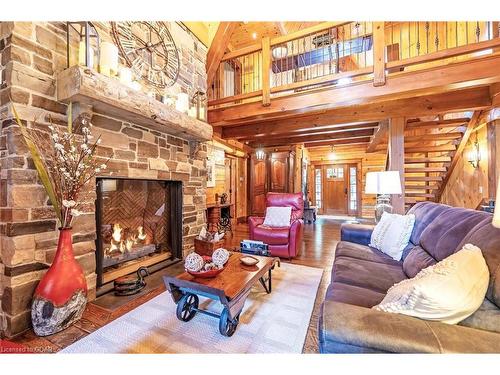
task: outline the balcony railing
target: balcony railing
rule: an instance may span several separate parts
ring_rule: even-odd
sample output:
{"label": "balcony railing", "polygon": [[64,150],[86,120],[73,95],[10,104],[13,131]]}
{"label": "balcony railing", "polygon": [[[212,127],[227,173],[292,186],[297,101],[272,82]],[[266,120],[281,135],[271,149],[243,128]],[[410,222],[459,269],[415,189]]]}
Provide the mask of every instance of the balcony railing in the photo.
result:
{"label": "balcony railing", "polygon": [[209,106],[213,108],[261,100],[264,105],[269,104],[272,97],[286,95],[327,86],[348,85],[360,81],[372,80],[375,86],[385,85],[386,76],[401,71],[414,70],[496,52],[500,47],[499,22],[415,22],[325,22],[309,28],[290,34],[273,38],[264,37],[261,43],[226,53],[220,63],[214,80],[209,90]]}

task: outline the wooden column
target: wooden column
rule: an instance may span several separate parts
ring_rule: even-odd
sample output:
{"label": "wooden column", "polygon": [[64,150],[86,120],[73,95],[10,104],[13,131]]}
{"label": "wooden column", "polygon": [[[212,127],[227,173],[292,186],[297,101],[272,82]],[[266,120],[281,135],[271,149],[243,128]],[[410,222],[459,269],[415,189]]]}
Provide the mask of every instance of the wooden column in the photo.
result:
{"label": "wooden column", "polygon": [[488,198],[494,200],[496,199],[496,195],[498,179],[500,176],[500,172],[498,172],[500,167],[500,156],[499,152],[500,148],[500,119],[495,119],[487,123],[487,134],[488,156]]}
{"label": "wooden column", "polygon": [[393,213],[404,214],[405,212],[405,199],[404,176],[404,136],[405,120],[402,116],[397,118],[391,118],[389,121],[388,157],[389,163],[388,170],[399,171],[401,180],[402,195],[392,195],[392,205],[394,209]]}
{"label": "wooden column", "polygon": [[265,36],[262,40],[262,75],[261,73],[262,81],[262,103],[265,107],[270,105],[270,79],[271,57],[271,53],[270,38]]}
{"label": "wooden column", "polygon": [[374,71],[373,86],[381,86],[385,85],[386,80],[385,67],[385,45],[384,26],[384,22],[373,22],[373,65]]}

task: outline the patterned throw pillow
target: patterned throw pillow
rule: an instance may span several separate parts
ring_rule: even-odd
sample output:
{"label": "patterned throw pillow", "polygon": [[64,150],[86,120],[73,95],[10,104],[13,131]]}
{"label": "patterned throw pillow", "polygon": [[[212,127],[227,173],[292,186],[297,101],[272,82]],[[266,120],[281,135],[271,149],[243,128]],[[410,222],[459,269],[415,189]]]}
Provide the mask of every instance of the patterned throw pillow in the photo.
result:
{"label": "patterned throw pillow", "polygon": [[474,313],[481,305],[485,297],[489,281],[489,271],[481,251],[478,247],[467,243],[461,250],[439,262],[422,270],[413,278],[404,280],[391,287],[380,304],[372,307],[376,310],[407,315],[429,320],[438,321],[450,324],[455,324],[465,319]]}
{"label": "patterned throw pillow", "polygon": [[271,227],[285,227],[290,226],[290,221],[291,217],[292,207],[267,207],[266,212],[265,219],[263,225]]}
{"label": "patterned throw pillow", "polygon": [[411,214],[405,215],[392,214],[384,212],[381,219],[372,232],[370,246],[375,248],[385,253],[395,260],[400,261],[404,250],[408,244],[412,233],[415,221],[415,215]]}

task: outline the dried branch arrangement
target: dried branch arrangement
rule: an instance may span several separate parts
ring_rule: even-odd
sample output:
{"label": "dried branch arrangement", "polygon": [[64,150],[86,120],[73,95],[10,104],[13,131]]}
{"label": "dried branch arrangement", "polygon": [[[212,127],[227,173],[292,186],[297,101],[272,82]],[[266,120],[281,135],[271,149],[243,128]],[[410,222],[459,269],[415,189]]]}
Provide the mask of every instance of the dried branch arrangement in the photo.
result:
{"label": "dried branch arrangement", "polygon": [[47,193],[62,228],[70,228],[74,217],[81,215],[79,209],[81,205],[80,194],[87,183],[97,174],[106,168],[107,161],[101,164],[95,156],[96,150],[101,141],[99,136],[95,141],[91,133],[92,125],[85,119],[73,128],[72,107],[71,102],[68,109],[68,119],[67,128],[55,125],[50,118],[49,131],[39,131],[27,128],[22,122],[14,106],[12,108],[16,121],[20,127],[21,133],[28,148],[41,181]]}

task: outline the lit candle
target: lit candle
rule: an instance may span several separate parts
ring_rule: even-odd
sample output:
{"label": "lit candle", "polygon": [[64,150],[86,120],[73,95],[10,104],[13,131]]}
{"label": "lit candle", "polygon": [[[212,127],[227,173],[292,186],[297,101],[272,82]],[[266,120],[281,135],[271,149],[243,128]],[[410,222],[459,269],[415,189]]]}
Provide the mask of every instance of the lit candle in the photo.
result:
{"label": "lit candle", "polygon": [[[79,44],[78,63],[79,65],[86,66],[86,54],[85,41],[81,40]],[[88,67],[93,69],[94,63],[94,51],[93,49],[90,45],[89,48],[90,54],[89,59],[89,63]]]}
{"label": "lit candle", "polygon": [[100,62],[99,67],[102,74],[109,76],[115,76],[118,72],[118,50],[117,46],[112,43],[108,42],[102,42],[100,50]]}
{"label": "lit candle", "polygon": [[199,119],[204,121],[205,119],[205,109],[203,105],[201,108],[200,106],[200,110]]}
{"label": "lit candle", "polygon": [[174,102],[174,100],[170,97],[168,95],[164,95],[162,99],[163,103],[169,106],[173,106]]}
{"label": "lit candle", "polygon": [[197,116],[197,111],[196,107],[192,106],[194,107],[190,107],[188,111],[188,115],[191,117],[196,118]]}
{"label": "lit candle", "polygon": [[181,111],[179,112],[187,113],[189,109],[189,99],[188,94],[184,93],[180,93],[178,94],[177,95],[176,106],[176,110]]}
{"label": "lit candle", "polygon": [[142,87],[140,83],[137,81],[133,81],[130,85],[130,87],[136,91],[140,91]]}
{"label": "lit candle", "polygon": [[119,69],[119,76],[120,82],[128,86],[132,83],[132,72],[130,68],[125,67],[121,66]]}

